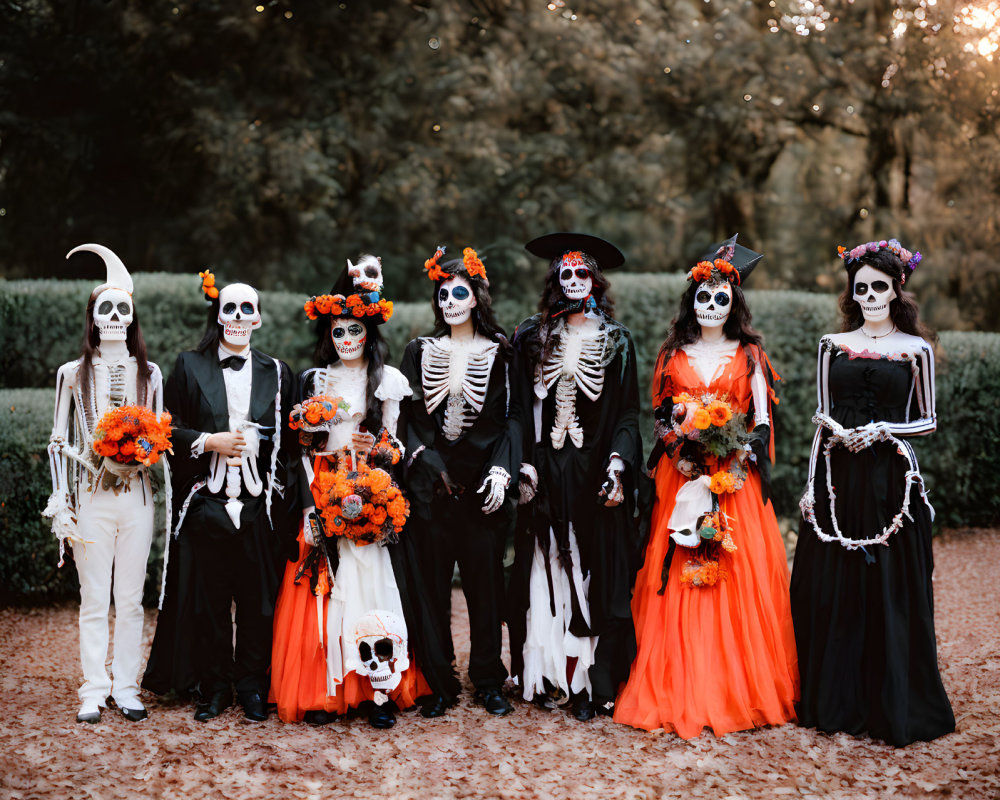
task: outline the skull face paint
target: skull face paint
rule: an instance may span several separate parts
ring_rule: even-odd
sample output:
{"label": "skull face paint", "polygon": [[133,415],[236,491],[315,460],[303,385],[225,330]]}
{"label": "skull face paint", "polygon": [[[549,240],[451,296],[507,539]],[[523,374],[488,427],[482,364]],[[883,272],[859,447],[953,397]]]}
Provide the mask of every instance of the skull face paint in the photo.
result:
{"label": "skull face paint", "polygon": [[224,328],[223,339],[227,344],[239,348],[249,345],[251,333],[262,325],[257,292],[249,285],[237,283],[224,287],[220,292],[218,322]]}
{"label": "skull face paint", "polygon": [[356,265],[348,259],[347,265],[349,274],[353,281],[355,287],[370,291],[379,291],[383,285],[383,276],[380,258],[370,255],[364,255]]}
{"label": "skull face paint", "polygon": [[405,622],[392,612],[373,610],[360,617],[355,625],[355,639],[361,664],[359,673],[367,676],[374,690],[389,693],[400,684],[402,674],[410,665],[408,654],[407,633]]}
{"label": "skull face paint", "polygon": [[367,337],[367,330],[364,324],[353,318],[337,318],[332,321],[331,336],[336,352],[342,361],[352,361],[362,356]]}
{"label": "skull face paint", "polygon": [[563,254],[559,268],[559,282],[566,299],[576,301],[585,298],[592,293],[593,283],[591,272],[583,258],[583,254],[578,251]]}
{"label": "skull face paint", "polygon": [[892,285],[892,280],[890,276],[871,266],[866,264],[857,271],[854,278],[854,299],[861,307],[863,316],[866,322],[881,322],[887,319],[890,313],[890,303],[897,296]]}
{"label": "skull face paint", "polygon": [[133,321],[134,312],[131,298],[126,291],[116,288],[108,288],[100,292],[94,303],[94,322],[100,333],[101,342],[120,341],[125,341],[127,328]]}
{"label": "skull face paint", "polygon": [[716,328],[724,325],[732,309],[732,288],[728,282],[710,284],[702,282],[697,288],[694,300],[694,310],[699,325],[706,328]]}
{"label": "skull face paint", "polygon": [[462,324],[470,318],[473,309],[478,305],[470,283],[466,278],[460,275],[455,275],[441,282],[438,289],[437,300],[445,321],[450,327]]}

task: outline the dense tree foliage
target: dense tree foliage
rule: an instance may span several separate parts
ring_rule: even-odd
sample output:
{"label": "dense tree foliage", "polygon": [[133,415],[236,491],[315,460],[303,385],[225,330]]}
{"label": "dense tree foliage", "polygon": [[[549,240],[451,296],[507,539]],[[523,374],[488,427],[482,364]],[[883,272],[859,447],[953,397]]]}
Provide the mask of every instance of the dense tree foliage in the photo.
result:
{"label": "dense tree foliage", "polygon": [[894,234],[926,255],[913,284],[932,322],[942,328],[997,328],[988,300],[1000,290],[997,208],[1000,150],[994,0],[967,0],[977,15],[951,0],[770,0],[467,0],[262,0],[251,2],[128,0],[0,0],[0,274],[11,277],[99,272],[95,262],[61,260],[68,248],[85,240],[114,247],[131,267],[190,272],[210,264],[225,279],[241,276],[267,288],[324,291],[346,258],[367,249],[383,256],[396,298],[421,299],[427,287],[414,278],[436,244],[475,245],[483,253],[498,296],[537,279],[539,268],[520,249],[524,241],[551,228],[581,229],[604,235],[625,248],[632,271],[685,269],[708,243],[735,232],[769,257],[753,279],[755,287],[839,289],[834,246]]}

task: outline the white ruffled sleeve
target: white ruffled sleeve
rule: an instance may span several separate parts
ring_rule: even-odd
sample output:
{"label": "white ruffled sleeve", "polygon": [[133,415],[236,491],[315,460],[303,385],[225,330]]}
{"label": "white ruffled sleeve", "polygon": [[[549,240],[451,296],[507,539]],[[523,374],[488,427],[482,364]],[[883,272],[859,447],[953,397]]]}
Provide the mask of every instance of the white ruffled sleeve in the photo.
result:
{"label": "white ruffled sleeve", "polygon": [[383,369],[382,382],[376,390],[375,395],[378,400],[394,400],[399,401],[411,395],[412,391],[406,378],[399,370],[394,367],[386,365]]}

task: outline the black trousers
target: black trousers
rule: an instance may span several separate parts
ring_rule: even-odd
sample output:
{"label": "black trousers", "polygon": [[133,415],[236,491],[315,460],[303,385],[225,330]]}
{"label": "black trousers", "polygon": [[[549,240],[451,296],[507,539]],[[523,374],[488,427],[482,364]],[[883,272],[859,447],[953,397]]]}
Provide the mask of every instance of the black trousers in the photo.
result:
{"label": "black trousers", "polygon": [[413,601],[428,603],[437,632],[438,652],[417,654],[421,661],[434,660],[441,666],[450,665],[455,658],[451,630],[451,587],[455,566],[457,562],[469,612],[471,635],[469,677],[476,689],[501,688],[508,674],[501,660],[504,589],[503,559],[507,537],[514,524],[514,504],[508,500],[494,514],[484,515],[481,510],[484,496],[468,491],[456,498],[446,497],[434,499],[431,520],[413,518],[403,535],[413,536],[427,595]]}
{"label": "black trousers", "polygon": [[[193,550],[196,604],[195,626],[200,662],[200,687],[203,695],[236,688],[237,692],[259,692],[266,696],[271,655],[272,630],[281,559],[278,535],[270,529],[262,503],[247,502],[239,530],[232,524],[220,500],[204,497],[196,509],[192,508],[195,518],[184,523]],[[232,608],[234,601],[236,630],[234,639]]]}

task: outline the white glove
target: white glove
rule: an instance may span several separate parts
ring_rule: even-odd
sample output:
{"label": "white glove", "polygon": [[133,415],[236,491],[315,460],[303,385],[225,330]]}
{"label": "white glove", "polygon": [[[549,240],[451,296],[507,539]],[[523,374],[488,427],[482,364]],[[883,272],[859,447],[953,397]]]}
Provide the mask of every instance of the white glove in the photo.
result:
{"label": "white glove", "polygon": [[500,467],[495,466],[490,469],[486,479],[477,491],[480,495],[489,488],[482,510],[485,515],[495,512],[503,503],[506,489],[510,482],[510,474]]}
{"label": "white glove", "polygon": [[523,505],[529,502],[535,497],[538,487],[538,475],[536,470],[531,464],[525,463],[521,463],[519,470],[519,504]]}
{"label": "white glove", "polygon": [[611,456],[607,470],[608,481],[612,484],[608,487],[606,483],[599,492],[599,496],[606,497],[604,504],[607,507],[615,507],[621,504],[624,499],[624,490],[621,478],[624,471],[624,463],[620,456],[615,454]]}
{"label": "white glove", "polygon": [[315,547],[317,543],[317,536],[321,535],[317,516],[315,506],[310,506],[303,510],[303,537],[305,542],[310,546]]}

